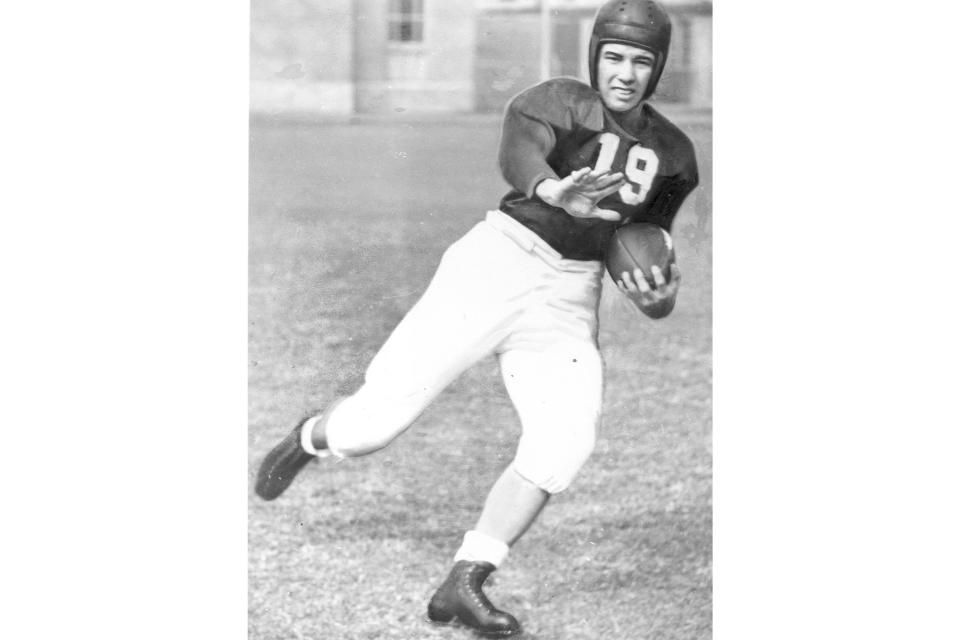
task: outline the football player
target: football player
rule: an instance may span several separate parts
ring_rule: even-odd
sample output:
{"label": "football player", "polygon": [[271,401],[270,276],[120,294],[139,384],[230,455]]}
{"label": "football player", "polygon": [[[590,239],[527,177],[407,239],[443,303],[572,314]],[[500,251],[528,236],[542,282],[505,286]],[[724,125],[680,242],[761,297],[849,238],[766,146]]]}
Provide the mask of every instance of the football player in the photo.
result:
{"label": "football player", "polygon": [[[509,636],[521,631],[516,617],[495,607],[481,590],[486,577],[505,561],[510,548],[532,524],[551,495],[567,488],[593,449],[602,400],[602,363],[597,344],[597,315],[605,245],[619,224],[650,221],[669,231],[679,207],[699,181],[692,143],[684,134],[646,102],[657,86],[668,54],[672,24],[662,7],[651,0],[611,0],[598,8],[589,45],[590,85],[566,77],[549,80],[520,93],[508,105],[504,118],[499,155],[500,168],[511,188],[496,209],[447,250],[426,292],[390,335],[367,369],[363,386],[354,395],[336,400],[320,414],[307,417],[264,458],[254,489],[265,500],[276,499],[314,456],[356,457],[378,451],[403,432],[441,391],[464,370],[490,353],[498,356],[505,385],[520,417],[522,433],[514,459],[491,488],[474,529],[466,532],[451,571],[427,605],[428,619],[439,624],[457,621],[486,635]],[[643,312],[672,307],[681,277],[674,264],[669,280],[656,269],[652,287],[639,271],[622,274],[616,284]]]}

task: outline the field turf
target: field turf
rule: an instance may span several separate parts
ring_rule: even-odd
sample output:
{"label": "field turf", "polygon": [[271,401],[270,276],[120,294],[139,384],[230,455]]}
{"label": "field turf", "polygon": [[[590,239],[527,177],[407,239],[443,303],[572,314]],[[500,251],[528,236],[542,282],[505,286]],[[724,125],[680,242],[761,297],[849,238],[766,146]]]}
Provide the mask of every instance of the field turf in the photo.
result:
{"label": "field turf", "polygon": [[[493,358],[484,360],[451,385],[406,434],[383,451],[361,459],[310,464],[282,498],[267,504],[254,496],[251,484],[261,458],[303,414],[358,386],[369,359],[426,286],[443,250],[497,204],[505,188],[495,165],[499,124],[491,118],[444,122],[290,123],[256,121],[251,125],[249,234],[249,638],[254,639],[473,639],[467,630],[433,626],[424,621],[425,603],[448,570],[464,531],[473,526],[487,490],[512,457],[519,427]],[[710,125],[684,126],[697,145],[703,185],[686,203],[673,230],[684,281],[673,315],[657,322],[640,317],[607,280],[601,306],[601,346],[606,365],[604,417],[595,452],[570,489],[554,498],[486,589],[493,601],[518,616],[529,640],[697,640],[711,637],[711,416]]]}

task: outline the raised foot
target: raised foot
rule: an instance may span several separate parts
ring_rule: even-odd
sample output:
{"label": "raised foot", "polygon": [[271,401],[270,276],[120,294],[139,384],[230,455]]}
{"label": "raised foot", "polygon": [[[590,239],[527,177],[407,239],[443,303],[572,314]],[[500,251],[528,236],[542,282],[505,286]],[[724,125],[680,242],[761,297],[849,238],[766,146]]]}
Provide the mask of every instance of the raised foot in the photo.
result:
{"label": "raised foot", "polygon": [[300,432],[308,417],[303,420],[278,444],[266,455],[258,471],[255,487],[255,493],[263,499],[268,501],[276,499],[289,487],[300,470],[316,457],[302,449],[300,441]]}

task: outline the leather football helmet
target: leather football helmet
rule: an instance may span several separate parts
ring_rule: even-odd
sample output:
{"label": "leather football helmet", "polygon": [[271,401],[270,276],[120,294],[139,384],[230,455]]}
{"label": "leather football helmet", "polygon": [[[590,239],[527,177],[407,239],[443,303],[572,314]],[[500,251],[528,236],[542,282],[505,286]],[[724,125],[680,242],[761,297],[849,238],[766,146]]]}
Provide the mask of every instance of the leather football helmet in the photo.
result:
{"label": "leather football helmet", "polygon": [[654,54],[656,59],[649,83],[643,96],[644,100],[653,94],[664,68],[669,49],[672,28],[669,16],[660,5],[652,0],[609,0],[600,7],[595,17],[592,33],[589,45],[588,62],[591,86],[597,88],[597,64],[599,51],[603,43],[614,42],[643,48]]}

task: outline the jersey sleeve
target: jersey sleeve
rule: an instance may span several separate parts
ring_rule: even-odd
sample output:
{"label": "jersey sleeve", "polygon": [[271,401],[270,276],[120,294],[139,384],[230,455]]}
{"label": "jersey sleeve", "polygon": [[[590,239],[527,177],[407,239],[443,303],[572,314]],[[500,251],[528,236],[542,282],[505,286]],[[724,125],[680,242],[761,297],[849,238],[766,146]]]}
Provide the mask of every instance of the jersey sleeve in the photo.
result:
{"label": "jersey sleeve", "polygon": [[648,212],[656,220],[658,224],[668,232],[671,232],[673,222],[681,206],[688,196],[697,186],[699,182],[699,176],[695,160],[691,159],[691,165],[683,172],[672,178],[658,193]]}
{"label": "jersey sleeve", "polygon": [[576,81],[567,79],[555,79],[535,86],[519,94],[508,104],[504,118],[499,151],[499,163],[503,176],[512,187],[532,198],[537,184],[547,178],[560,178],[549,163],[549,156],[557,146],[558,138],[566,135],[585,120],[595,119],[600,115],[592,111],[590,88]]}

